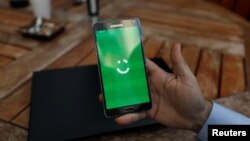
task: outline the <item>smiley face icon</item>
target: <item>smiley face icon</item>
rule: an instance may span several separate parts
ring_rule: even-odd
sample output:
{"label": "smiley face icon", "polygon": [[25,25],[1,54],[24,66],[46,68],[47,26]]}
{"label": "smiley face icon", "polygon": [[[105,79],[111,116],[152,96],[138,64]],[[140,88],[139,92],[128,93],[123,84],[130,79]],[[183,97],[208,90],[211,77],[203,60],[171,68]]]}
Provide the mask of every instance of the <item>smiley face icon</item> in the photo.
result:
{"label": "smiley face icon", "polygon": [[121,59],[123,60],[119,60],[117,61],[118,67],[116,69],[118,73],[123,74],[127,74],[129,72],[130,68],[128,66],[128,61],[125,59]]}

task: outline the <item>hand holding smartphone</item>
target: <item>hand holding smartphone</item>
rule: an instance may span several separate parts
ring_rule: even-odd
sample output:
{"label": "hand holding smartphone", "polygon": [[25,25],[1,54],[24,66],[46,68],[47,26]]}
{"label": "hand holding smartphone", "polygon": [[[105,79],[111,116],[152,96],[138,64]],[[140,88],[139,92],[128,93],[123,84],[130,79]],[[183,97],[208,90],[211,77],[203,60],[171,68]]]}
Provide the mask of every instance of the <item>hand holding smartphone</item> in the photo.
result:
{"label": "hand holding smartphone", "polygon": [[98,65],[103,97],[104,110],[107,117],[116,117],[125,114],[133,112],[137,112],[141,111],[148,110],[152,107],[149,87],[148,82],[147,73],[145,65],[145,60],[143,51],[143,47],[141,35],[141,29],[140,22],[138,18],[132,19],[116,20],[104,21],[100,21],[94,24],[93,27],[94,36],[96,45],[96,49],[98,61]]}

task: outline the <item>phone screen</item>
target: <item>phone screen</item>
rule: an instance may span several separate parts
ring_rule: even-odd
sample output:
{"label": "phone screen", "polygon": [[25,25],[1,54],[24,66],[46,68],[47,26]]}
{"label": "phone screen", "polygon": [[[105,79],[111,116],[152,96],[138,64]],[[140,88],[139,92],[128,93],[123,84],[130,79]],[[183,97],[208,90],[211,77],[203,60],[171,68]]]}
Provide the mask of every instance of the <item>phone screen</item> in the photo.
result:
{"label": "phone screen", "polygon": [[101,71],[102,83],[103,90],[106,107],[106,109],[110,109],[139,104],[150,102],[149,92],[145,67],[144,58],[142,47],[141,34],[139,26],[131,26],[125,27],[99,30],[95,33],[96,38],[97,50],[99,61],[99,66]]}

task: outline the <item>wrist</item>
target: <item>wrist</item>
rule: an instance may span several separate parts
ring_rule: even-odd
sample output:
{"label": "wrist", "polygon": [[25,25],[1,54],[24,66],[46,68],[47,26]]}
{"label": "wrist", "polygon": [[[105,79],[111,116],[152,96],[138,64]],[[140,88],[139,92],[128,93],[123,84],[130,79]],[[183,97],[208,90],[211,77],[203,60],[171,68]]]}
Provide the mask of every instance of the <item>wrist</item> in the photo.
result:
{"label": "wrist", "polygon": [[197,133],[198,133],[203,126],[207,120],[209,116],[212,109],[212,102],[211,102],[207,100],[205,100],[205,104],[204,109],[199,115],[193,122],[193,124],[191,130],[192,130]]}

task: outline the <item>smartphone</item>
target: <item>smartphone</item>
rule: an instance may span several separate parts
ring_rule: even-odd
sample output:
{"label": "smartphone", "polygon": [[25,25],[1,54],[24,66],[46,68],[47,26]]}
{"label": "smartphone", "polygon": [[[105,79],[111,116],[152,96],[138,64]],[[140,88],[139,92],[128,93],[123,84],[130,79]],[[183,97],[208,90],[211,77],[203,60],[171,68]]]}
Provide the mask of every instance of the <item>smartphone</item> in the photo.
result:
{"label": "smartphone", "polygon": [[98,61],[98,66],[103,97],[104,111],[106,117],[115,117],[120,116],[124,114],[146,110],[149,110],[152,106],[150,92],[148,82],[147,73],[145,65],[145,59],[143,51],[143,46],[141,32],[141,27],[140,22],[138,18],[132,19],[113,20],[105,21],[101,21],[97,22],[93,25],[93,29],[95,41],[96,50]]}

